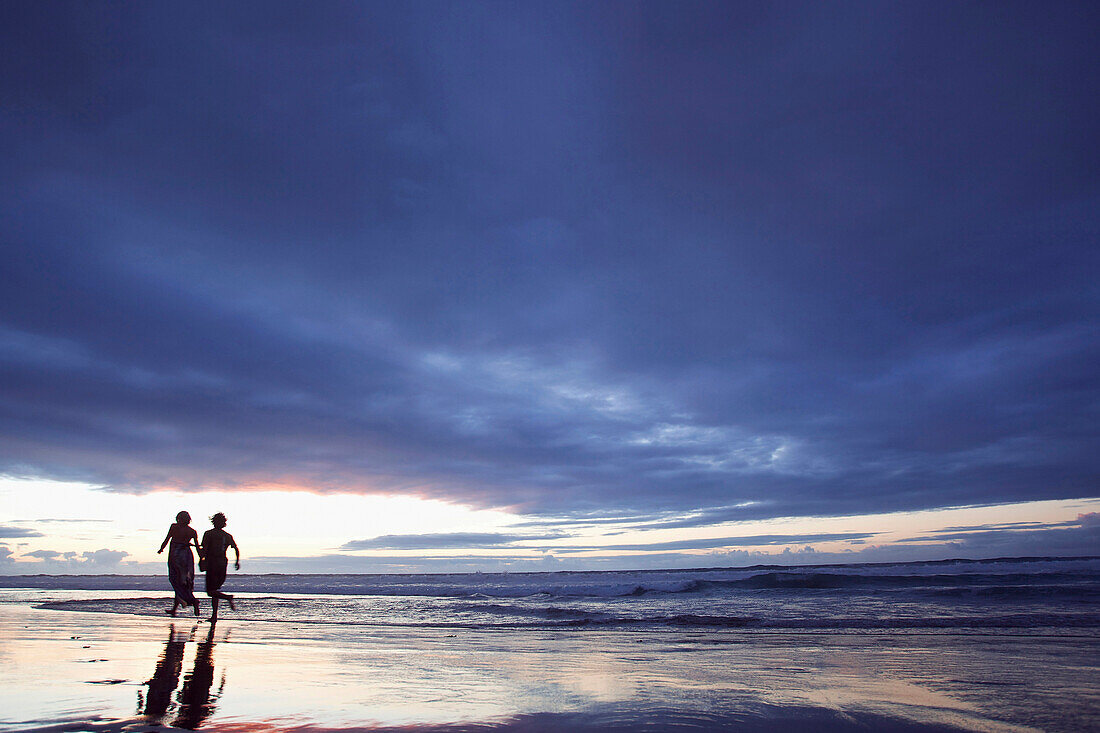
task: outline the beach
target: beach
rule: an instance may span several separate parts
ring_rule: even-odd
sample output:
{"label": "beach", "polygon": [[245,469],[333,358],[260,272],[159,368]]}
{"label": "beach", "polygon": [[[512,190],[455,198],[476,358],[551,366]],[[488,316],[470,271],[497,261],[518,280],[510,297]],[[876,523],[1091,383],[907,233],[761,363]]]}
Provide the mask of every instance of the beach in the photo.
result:
{"label": "beach", "polygon": [[[1076,731],[1100,728],[1100,639],[1089,607],[1054,627],[1045,611],[1043,627],[1019,619],[1018,606],[987,628],[914,625],[865,624],[865,628],[734,627],[673,620],[662,624],[444,623],[414,618],[426,604],[446,604],[437,596],[333,596],[240,594],[236,618],[230,613],[215,625],[184,615],[172,619],[157,610],[169,597],[133,591],[25,588],[0,589],[0,730],[112,731],[178,728],[223,731],[305,730],[721,730]],[[597,600],[518,596],[514,601],[551,608],[600,603],[637,609],[641,592]],[[385,607],[390,622],[346,622],[336,610],[350,603]],[[859,599],[851,591],[819,590],[794,593],[850,607]],[[270,620],[271,608],[323,609],[288,621]],[[501,608],[500,596],[462,600]],[[497,581],[476,581],[482,589],[516,590]],[[458,579],[430,580],[454,593]],[[546,578],[516,578],[519,590]]]}
{"label": "beach", "polygon": [[[3,609],[3,725],[5,730],[148,730],[151,724],[218,730],[477,729],[481,726],[510,730],[620,729],[787,730],[1087,730],[1098,722],[1097,673],[1080,662],[1086,653],[1100,650],[1095,639],[977,638],[934,635],[773,635],[765,639],[709,633],[556,632],[546,633],[430,629],[413,633],[334,627],[223,621],[214,627],[188,619],[153,619],[8,608]],[[178,676],[155,676],[167,645],[182,644]],[[213,668],[208,689],[186,689],[188,710],[177,700],[206,664]],[[151,695],[174,700],[163,713],[146,714]]]}

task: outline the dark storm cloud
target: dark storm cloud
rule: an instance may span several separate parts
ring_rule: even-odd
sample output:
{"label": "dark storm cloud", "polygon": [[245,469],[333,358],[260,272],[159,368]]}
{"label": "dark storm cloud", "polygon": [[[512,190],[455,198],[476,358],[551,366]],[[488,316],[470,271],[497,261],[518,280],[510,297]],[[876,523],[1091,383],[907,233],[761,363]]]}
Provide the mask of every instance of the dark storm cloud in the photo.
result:
{"label": "dark storm cloud", "polygon": [[0,139],[5,154],[0,186],[0,473],[89,481],[116,490],[287,485],[323,490],[403,492],[583,520],[628,516],[669,528],[769,516],[841,514],[1094,495],[1097,479],[1099,147],[1094,4],[919,5],[537,4],[114,5],[42,2],[0,7]]}

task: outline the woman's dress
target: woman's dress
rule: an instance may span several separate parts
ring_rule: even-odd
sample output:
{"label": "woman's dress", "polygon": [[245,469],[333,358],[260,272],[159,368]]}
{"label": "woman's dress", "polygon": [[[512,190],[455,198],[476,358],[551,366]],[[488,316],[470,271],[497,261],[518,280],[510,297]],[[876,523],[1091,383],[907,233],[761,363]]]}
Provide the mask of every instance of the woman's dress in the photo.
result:
{"label": "woman's dress", "polygon": [[168,563],[168,573],[170,582],[175,592],[176,598],[185,605],[195,605],[197,601],[194,595],[194,559],[189,544],[180,543],[172,541],[169,550]]}

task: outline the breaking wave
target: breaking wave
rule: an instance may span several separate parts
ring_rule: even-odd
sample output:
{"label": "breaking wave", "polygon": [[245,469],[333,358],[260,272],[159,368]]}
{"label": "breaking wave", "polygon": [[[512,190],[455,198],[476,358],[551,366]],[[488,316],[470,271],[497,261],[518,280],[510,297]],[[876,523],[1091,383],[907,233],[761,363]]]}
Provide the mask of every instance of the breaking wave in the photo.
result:
{"label": "breaking wave", "polygon": [[[856,615],[776,617],[675,612],[664,614],[635,614],[626,609],[622,612],[556,607],[522,607],[492,604],[437,609],[435,613],[421,609],[410,619],[383,609],[372,609],[353,604],[342,607],[338,601],[312,602],[294,598],[261,597],[241,600],[240,610],[231,617],[236,621],[278,622],[394,627],[485,628],[601,628],[744,629],[804,631],[884,630],[1037,629],[1100,628],[1100,613],[1045,612],[994,614],[963,614],[924,616],[860,616]],[[108,613],[163,617],[165,604],[163,598],[134,598],[130,599],[95,599],[45,602],[37,605],[40,609]]]}
{"label": "breaking wave", "polygon": [[[663,571],[392,575],[231,575],[229,590],[238,594],[240,610],[231,617],[249,621],[363,625],[492,628],[652,628],[734,630],[837,631],[852,630],[1053,629],[1100,628],[1100,558],[1031,559],[978,562],[703,569]],[[171,599],[166,579],[158,576],[0,576],[0,587],[53,590],[38,607],[43,609],[162,616]]]}

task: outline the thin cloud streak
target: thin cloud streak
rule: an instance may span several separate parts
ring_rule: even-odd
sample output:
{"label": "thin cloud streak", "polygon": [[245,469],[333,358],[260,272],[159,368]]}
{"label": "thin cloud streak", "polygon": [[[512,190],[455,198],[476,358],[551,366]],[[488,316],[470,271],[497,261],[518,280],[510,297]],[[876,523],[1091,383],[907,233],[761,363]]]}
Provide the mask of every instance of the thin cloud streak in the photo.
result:
{"label": "thin cloud streak", "polygon": [[0,525],[0,538],[11,539],[20,538],[43,537],[42,533],[35,530],[27,529],[19,527],[13,527],[4,525]]}
{"label": "thin cloud streak", "polygon": [[853,540],[866,540],[881,534],[877,532],[853,532],[851,533],[824,533],[757,535],[652,542],[644,543],[573,546],[553,546],[553,551],[651,551],[701,549],[712,549],[732,547],[748,547],[786,545],[804,545],[823,542],[833,542]]}
{"label": "thin cloud streak", "polygon": [[[514,535],[498,533],[455,533],[412,535],[387,535],[370,539],[349,541],[338,549],[345,551],[356,551],[380,549],[401,550],[445,549],[477,549],[497,547],[516,549],[535,549],[558,552],[620,551],[698,549],[707,549],[731,547],[800,544],[870,539],[880,532],[854,532],[850,533],[824,533],[755,535],[625,544],[590,544],[580,545],[556,542],[572,536],[562,533],[539,535]],[[544,544],[552,540],[555,544]]]}
{"label": "thin cloud streak", "polygon": [[460,532],[454,533],[420,534],[410,535],[385,535],[369,539],[348,541],[338,549],[347,551],[382,549],[419,550],[417,549],[483,548],[512,545],[523,541],[556,540],[570,535],[560,533],[537,535],[514,535],[499,533],[476,533]]}

